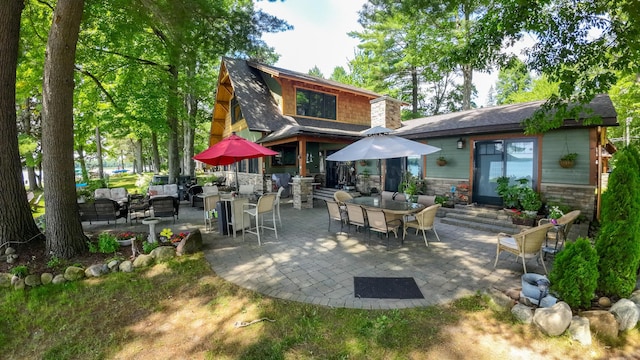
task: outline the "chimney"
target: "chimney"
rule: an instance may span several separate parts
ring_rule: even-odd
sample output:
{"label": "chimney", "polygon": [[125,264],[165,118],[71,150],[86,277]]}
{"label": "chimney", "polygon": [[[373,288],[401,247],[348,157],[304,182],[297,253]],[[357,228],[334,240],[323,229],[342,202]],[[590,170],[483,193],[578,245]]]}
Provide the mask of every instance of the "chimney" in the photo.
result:
{"label": "chimney", "polygon": [[394,130],[401,127],[401,108],[402,102],[385,95],[381,97],[370,101],[371,107],[371,127],[380,126]]}

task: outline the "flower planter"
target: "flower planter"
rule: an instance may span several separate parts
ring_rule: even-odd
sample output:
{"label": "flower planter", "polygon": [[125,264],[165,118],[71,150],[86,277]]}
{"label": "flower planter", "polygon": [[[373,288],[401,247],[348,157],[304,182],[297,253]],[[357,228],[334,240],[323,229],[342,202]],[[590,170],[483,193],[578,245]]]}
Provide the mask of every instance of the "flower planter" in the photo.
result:
{"label": "flower planter", "polygon": [[445,166],[447,163],[447,161],[443,159],[440,159],[436,160],[437,165],[440,166]]}
{"label": "flower planter", "polygon": [[131,245],[133,241],[135,241],[136,238],[134,236],[133,238],[127,239],[117,239],[117,240],[121,247],[122,246],[127,246]]}
{"label": "flower planter", "polygon": [[516,225],[533,226],[535,222],[535,218],[527,218],[515,217],[516,216],[512,217],[512,223]]}
{"label": "flower planter", "polygon": [[573,168],[575,164],[575,161],[573,160],[559,160],[559,163],[562,168]]}

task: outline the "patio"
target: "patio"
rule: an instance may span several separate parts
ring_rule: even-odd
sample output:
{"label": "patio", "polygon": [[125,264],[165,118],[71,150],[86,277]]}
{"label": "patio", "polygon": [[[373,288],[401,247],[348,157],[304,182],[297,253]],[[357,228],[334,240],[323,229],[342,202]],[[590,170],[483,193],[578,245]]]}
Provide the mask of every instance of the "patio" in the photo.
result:
{"label": "patio", "polygon": [[[256,235],[247,234],[244,243],[240,231],[236,238],[205,230],[202,209],[191,207],[183,200],[179,218],[174,225],[168,218],[156,225],[157,232],[168,226],[175,232],[198,228],[202,231],[205,256],[218,276],[237,285],[277,298],[333,307],[372,309],[391,309],[443,304],[458,298],[494,287],[503,290],[519,286],[522,273],[522,263],[514,261],[515,256],[502,254],[497,269],[492,268],[496,249],[496,234],[444,224],[437,219],[437,230],[442,242],[436,242],[433,233],[428,232],[429,247],[425,247],[421,235],[408,234],[403,246],[392,236],[390,249],[386,250],[386,240],[373,233],[369,244],[366,234],[352,229],[350,234],[336,234],[340,224],[333,222],[331,233],[327,231],[328,217],[326,208],[318,201],[313,209],[297,210],[286,204],[281,205],[283,227],[278,229],[278,240],[269,231],[264,234],[262,246],[258,246]],[[353,276],[413,277],[425,298],[412,300],[354,298]],[[98,231],[102,229],[130,229],[134,231],[148,231],[148,226],[139,223],[127,224],[112,225],[82,223],[86,231]],[[542,267],[533,260],[528,260],[527,265],[530,272],[543,273]]]}

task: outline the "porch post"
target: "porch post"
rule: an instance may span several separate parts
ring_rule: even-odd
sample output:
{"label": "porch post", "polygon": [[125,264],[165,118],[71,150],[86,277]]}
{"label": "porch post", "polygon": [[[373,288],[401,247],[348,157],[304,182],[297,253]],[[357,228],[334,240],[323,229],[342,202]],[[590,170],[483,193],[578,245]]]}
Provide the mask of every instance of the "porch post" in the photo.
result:
{"label": "porch post", "polygon": [[299,148],[298,160],[299,174],[302,178],[302,176],[306,176],[307,172],[306,165],[306,139],[302,139],[297,143],[299,144],[298,148]]}

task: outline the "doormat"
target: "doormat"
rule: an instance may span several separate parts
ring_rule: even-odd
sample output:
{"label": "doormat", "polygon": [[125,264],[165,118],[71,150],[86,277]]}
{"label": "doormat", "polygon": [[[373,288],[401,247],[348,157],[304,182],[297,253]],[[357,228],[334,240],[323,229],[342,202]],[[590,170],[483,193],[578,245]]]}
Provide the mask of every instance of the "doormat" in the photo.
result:
{"label": "doormat", "polygon": [[399,278],[393,277],[354,277],[354,294],[356,298],[373,298],[396,299],[423,299],[424,297],[415,281],[413,277],[403,277]]}

